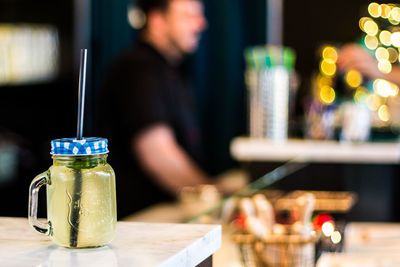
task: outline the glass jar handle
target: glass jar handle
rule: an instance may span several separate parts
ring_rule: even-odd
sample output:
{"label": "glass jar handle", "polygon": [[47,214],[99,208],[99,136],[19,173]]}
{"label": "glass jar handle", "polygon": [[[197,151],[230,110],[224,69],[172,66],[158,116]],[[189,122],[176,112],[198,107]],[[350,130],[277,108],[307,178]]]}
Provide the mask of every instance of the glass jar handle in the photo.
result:
{"label": "glass jar handle", "polygon": [[29,212],[28,217],[30,225],[38,232],[46,235],[50,235],[50,222],[44,223],[39,222],[37,218],[38,202],[38,194],[40,187],[44,185],[49,183],[49,172],[47,171],[39,175],[34,178],[30,185],[29,192]]}

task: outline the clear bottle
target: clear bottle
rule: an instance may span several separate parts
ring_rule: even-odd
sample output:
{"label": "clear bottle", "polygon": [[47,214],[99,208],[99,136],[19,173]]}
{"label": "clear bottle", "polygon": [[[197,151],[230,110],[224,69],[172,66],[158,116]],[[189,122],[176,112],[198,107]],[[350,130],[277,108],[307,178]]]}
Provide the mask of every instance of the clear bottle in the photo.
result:
{"label": "clear bottle", "polygon": [[[60,139],[52,141],[53,165],[45,172],[39,175],[32,181],[30,189],[29,220],[34,229],[51,237],[55,243],[61,246],[71,248],[82,248],[97,247],[105,245],[111,241],[115,234],[117,216],[116,215],[115,175],[113,169],[107,162],[107,140],[100,138],[89,138],[84,140],[66,139]],[[37,193],[40,187],[45,184],[47,188],[47,208],[48,222],[44,224],[37,221]]]}

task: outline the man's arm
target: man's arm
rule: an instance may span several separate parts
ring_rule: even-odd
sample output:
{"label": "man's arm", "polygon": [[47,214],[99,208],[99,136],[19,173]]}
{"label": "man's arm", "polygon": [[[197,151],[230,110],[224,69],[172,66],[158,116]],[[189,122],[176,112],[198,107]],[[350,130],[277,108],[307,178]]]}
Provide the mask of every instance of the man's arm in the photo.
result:
{"label": "man's arm", "polygon": [[142,166],[155,180],[156,184],[157,183],[169,192],[175,195],[185,186],[197,186],[195,185],[210,183],[209,179],[203,171],[199,168],[179,145],[176,141],[172,131],[167,125],[159,124],[148,129],[141,133],[132,140],[132,146],[133,152],[137,155]]}
{"label": "man's arm", "polygon": [[400,67],[393,65],[391,73],[386,74],[382,73],[378,68],[378,63],[376,59],[372,56],[366,52],[364,48],[358,45],[354,44],[347,44],[340,50],[339,55],[338,64],[339,68],[343,71],[348,71],[354,69],[359,71],[370,79],[375,79],[379,78],[388,80],[400,86]]}

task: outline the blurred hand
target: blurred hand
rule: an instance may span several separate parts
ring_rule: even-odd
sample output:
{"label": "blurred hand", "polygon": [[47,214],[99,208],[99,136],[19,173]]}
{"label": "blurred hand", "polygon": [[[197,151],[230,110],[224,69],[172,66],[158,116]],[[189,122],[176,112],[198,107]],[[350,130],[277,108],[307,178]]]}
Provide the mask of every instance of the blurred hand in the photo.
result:
{"label": "blurred hand", "polygon": [[339,55],[337,63],[338,67],[341,71],[346,72],[352,69],[357,70],[370,79],[385,78],[385,75],[379,71],[378,66],[377,68],[378,63],[374,57],[369,54],[364,48],[358,45],[354,44],[347,44],[339,51]]}
{"label": "blurred hand", "polygon": [[220,192],[224,195],[230,195],[237,192],[242,189],[248,184],[249,180],[248,174],[244,171],[239,169],[232,169],[230,170],[225,172],[221,174],[217,177],[215,185],[216,185],[219,191]]}

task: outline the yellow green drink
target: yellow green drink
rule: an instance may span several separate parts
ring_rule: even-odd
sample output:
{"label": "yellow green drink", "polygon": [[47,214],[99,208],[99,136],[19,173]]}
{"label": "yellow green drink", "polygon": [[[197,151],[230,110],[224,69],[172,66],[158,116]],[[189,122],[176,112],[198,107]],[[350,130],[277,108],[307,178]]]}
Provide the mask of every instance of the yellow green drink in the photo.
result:
{"label": "yellow green drink", "polygon": [[[52,237],[53,241],[60,246],[75,248],[83,248],[103,246],[111,241],[115,234],[116,218],[115,173],[107,161],[107,153],[99,153],[91,154],[99,144],[88,150],[86,142],[99,142],[98,139],[88,139],[84,141],[79,140],[71,144],[71,139],[58,139],[67,141],[52,144],[53,164],[48,171],[36,177],[31,186],[31,192],[39,185],[47,184],[47,204],[48,222],[43,230],[42,225],[36,223],[34,218],[30,219],[31,223],[35,229]],[[84,146],[81,153],[75,151],[77,155],[69,155],[70,151],[64,152],[65,147],[80,146],[81,142]],[[35,198],[31,193],[30,212]],[[57,146],[64,149],[56,150]],[[97,151],[104,152],[104,148]],[[100,142],[100,146],[104,144]]]}

